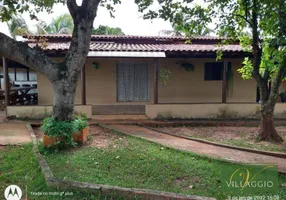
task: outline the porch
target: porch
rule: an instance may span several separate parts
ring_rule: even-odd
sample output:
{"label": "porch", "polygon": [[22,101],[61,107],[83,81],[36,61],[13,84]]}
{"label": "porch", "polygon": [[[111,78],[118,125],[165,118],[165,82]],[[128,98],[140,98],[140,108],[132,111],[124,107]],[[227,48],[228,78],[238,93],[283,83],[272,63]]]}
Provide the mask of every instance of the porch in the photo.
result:
{"label": "porch", "polygon": [[[88,57],[85,65],[83,68],[77,87],[75,101],[75,111],[79,113],[84,111],[90,118],[97,119],[144,119],[148,118],[152,119],[159,118],[163,119],[176,118],[257,118],[259,115],[259,104],[257,103],[256,84],[254,80],[243,81],[237,70],[241,65],[242,58],[224,58],[223,64],[221,80],[206,80],[206,70],[205,63],[210,63],[215,62],[215,58],[189,58],[184,60],[194,64],[196,68],[195,72],[187,72],[183,70],[176,64],[182,58],[137,58],[126,58]],[[37,88],[22,88],[28,91],[37,89],[37,101],[29,103],[19,103],[13,105],[11,100],[12,96],[8,94],[7,116],[15,116],[19,118],[24,118],[28,117],[37,119],[46,117],[52,114],[53,94],[52,86],[46,78],[38,73],[37,76]],[[135,67],[139,62],[141,67],[146,66],[146,70],[132,71],[134,78],[130,81],[130,72],[122,72],[118,67],[118,63],[124,66],[124,63],[128,63],[129,69],[133,62]],[[159,70],[163,68],[172,70],[172,77],[170,81],[166,86],[159,81]],[[233,91],[229,96],[227,76],[226,74],[229,63],[232,63],[233,77]],[[286,104],[278,103],[276,107],[275,114],[276,118],[286,118]],[[146,73],[143,79],[141,77],[139,84],[134,82],[142,73]],[[142,92],[128,93],[125,86],[129,86],[129,90],[140,91],[145,90]],[[122,73],[127,73],[128,76],[120,76],[119,72]],[[123,93],[119,81],[123,82]],[[95,62],[99,66],[96,70],[94,66]],[[5,77],[8,73],[4,73],[4,80],[6,81]],[[10,94],[14,91],[8,88]],[[136,85],[135,89],[132,87],[129,85]],[[3,61],[4,70],[5,65]]]}
{"label": "porch", "polygon": [[2,67],[0,64],[0,111],[5,111],[7,105],[37,105],[38,98],[37,91],[37,77],[36,72],[32,71],[27,67],[16,62],[9,60],[5,58],[2,58]]}
{"label": "porch", "polygon": [[[219,80],[209,80],[212,77],[206,73],[206,63],[215,63],[215,58],[211,56],[198,58],[184,58],[184,60],[194,64],[196,68],[195,72],[186,72],[177,63],[183,59],[181,58],[150,57],[150,53],[148,58],[141,58],[137,57],[133,58],[125,57],[116,58],[112,57],[99,57],[89,56],[83,69],[77,87],[75,101],[75,109],[77,113],[84,112],[91,118],[98,119],[133,119],[160,118],[164,119],[175,118],[254,118],[258,117],[259,111],[259,104],[257,103],[256,84],[254,80],[243,81],[237,70],[241,65],[242,58],[225,58],[222,62],[222,74]],[[53,95],[53,90],[51,85],[45,77],[37,72],[37,102],[29,103],[17,103],[17,105],[11,105],[11,95],[8,96],[7,116],[15,116],[19,118],[43,118],[48,116],[52,113]],[[168,69],[172,72],[172,78],[166,86],[159,81],[159,70],[163,68]],[[233,77],[233,90],[230,96],[228,89],[227,72],[229,63],[232,63]],[[283,118],[286,113],[286,104],[278,103],[276,111],[277,117]],[[140,70],[131,70],[135,67]],[[96,63],[98,68],[94,68]],[[146,70],[141,70],[144,66]],[[210,76],[207,80],[206,75]],[[213,69],[211,72],[216,73]],[[9,93],[12,91],[8,89]]]}

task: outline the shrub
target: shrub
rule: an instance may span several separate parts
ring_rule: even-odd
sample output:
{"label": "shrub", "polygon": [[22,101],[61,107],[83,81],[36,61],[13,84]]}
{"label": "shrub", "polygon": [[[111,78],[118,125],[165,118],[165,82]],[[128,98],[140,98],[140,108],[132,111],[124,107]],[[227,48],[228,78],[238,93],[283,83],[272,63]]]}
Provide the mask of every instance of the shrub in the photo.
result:
{"label": "shrub", "polygon": [[80,115],[82,116],[75,115],[75,117],[73,118],[75,118],[73,122],[74,122],[75,126],[77,131],[81,131],[86,128],[88,127],[88,121],[87,117],[85,113],[84,113],[82,114]]}
{"label": "shrub", "polygon": [[56,144],[54,145],[57,149],[59,148],[63,148],[68,145],[76,146],[78,144],[77,143],[73,141],[73,133],[75,133],[79,131],[81,131],[85,128],[88,127],[88,121],[86,115],[82,114],[81,116],[75,116],[73,121],[60,121],[55,118],[56,117],[51,117],[44,119],[43,126],[42,124],[41,128],[45,133],[47,136],[54,137],[58,139]]}

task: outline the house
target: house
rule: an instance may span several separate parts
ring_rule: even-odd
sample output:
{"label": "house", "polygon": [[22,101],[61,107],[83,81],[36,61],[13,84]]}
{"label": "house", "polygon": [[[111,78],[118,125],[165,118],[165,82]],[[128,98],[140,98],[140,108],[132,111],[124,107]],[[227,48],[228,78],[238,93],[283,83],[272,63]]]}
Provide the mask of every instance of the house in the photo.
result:
{"label": "house", "polygon": [[[242,67],[242,62],[245,56],[252,56],[244,51],[237,41],[227,45],[220,45],[225,38],[208,36],[195,37],[191,38],[163,36],[127,36],[93,35],[90,45],[90,50],[77,87],[75,104],[77,112],[85,112],[91,117],[97,119],[123,119],[130,118],[134,119],[155,118],[205,118],[226,117],[230,118],[243,117],[257,117],[259,113],[259,97],[257,93],[257,85],[255,79],[243,80],[237,70]],[[7,115],[21,117],[28,116],[40,117],[50,114],[53,101],[53,92],[52,87],[47,78],[37,72],[37,82],[38,100],[37,105],[7,105]],[[71,35],[41,35],[25,41],[32,47],[40,45],[49,56],[56,60],[61,60],[69,47]],[[275,112],[276,116],[283,118],[286,110],[286,104],[278,103]],[[218,51],[223,52],[222,60],[216,61]],[[45,45],[38,44],[39,38],[46,40]]]}

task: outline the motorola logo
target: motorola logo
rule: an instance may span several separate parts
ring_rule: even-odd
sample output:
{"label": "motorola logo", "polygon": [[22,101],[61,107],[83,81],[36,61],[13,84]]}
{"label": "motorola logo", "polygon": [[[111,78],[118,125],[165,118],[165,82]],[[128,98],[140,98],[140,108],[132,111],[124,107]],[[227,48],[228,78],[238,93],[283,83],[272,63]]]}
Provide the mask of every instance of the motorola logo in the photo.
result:
{"label": "motorola logo", "polygon": [[22,196],[22,190],[16,185],[12,185],[8,186],[5,190],[4,195],[6,199],[7,200],[20,200]]}

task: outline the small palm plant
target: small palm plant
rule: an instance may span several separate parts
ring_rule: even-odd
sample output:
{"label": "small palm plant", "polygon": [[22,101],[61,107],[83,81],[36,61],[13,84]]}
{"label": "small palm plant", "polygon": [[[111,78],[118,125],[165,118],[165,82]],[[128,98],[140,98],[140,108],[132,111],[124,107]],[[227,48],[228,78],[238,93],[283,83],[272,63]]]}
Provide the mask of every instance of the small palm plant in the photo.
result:
{"label": "small palm plant", "polygon": [[45,33],[54,34],[71,34],[74,26],[72,17],[68,14],[63,14],[54,19],[52,19],[52,22],[47,26],[43,29],[47,32]]}
{"label": "small palm plant", "polygon": [[26,35],[31,33],[28,28],[27,24],[25,20],[22,16],[17,16],[15,15],[14,17],[13,15],[11,20],[7,22],[8,28],[11,35],[15,40],[16,36],[17,35]]}

